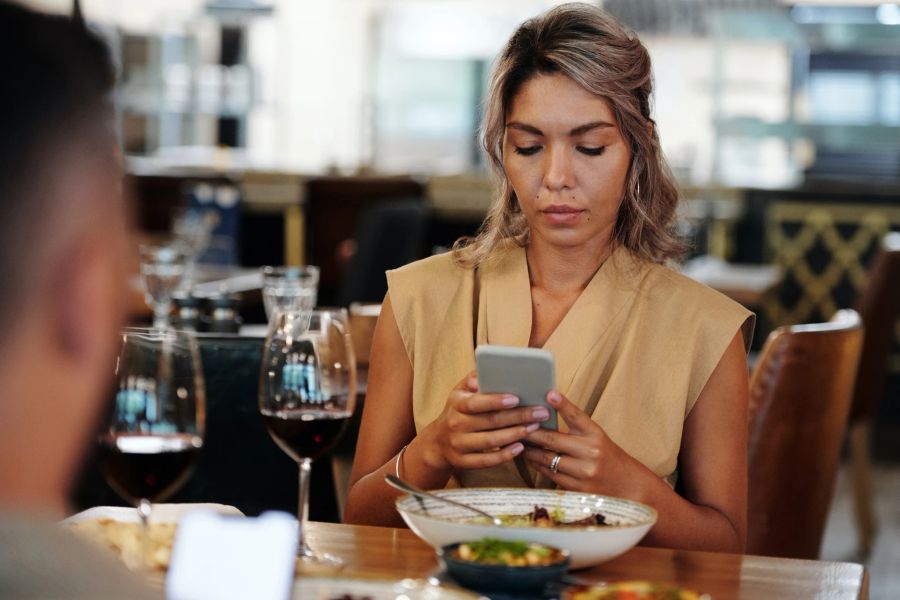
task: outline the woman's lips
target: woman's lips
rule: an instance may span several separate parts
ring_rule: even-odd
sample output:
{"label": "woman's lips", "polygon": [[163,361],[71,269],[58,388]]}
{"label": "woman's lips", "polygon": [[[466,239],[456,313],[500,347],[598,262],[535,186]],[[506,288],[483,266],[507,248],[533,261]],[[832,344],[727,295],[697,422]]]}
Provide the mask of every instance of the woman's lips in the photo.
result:
{"label": "woman's lips", "polygon": [[551,224],[570,224],[575,221],[585,212],[584,209],[569,205],[550,205],[540,211]]}

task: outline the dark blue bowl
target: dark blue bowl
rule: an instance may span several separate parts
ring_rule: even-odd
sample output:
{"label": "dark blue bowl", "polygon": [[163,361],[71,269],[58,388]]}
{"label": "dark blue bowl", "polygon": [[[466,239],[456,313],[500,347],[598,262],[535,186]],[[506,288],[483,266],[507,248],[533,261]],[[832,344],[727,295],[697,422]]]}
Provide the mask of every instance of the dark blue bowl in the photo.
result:
{"label": "dark blue bowl", "polygon": [[456,582],[465,587],[479,591],[526,592],[532,595],[541,595],[548,585],[558,583],[569,567],[570,559],[567,551],[563,551],[563,559],[550,565],[532,566],[510,566],[489,564],[459,559],[453,556],[453,552],[461,543],[454,543],[443,547],[438,554],[447,572]]}

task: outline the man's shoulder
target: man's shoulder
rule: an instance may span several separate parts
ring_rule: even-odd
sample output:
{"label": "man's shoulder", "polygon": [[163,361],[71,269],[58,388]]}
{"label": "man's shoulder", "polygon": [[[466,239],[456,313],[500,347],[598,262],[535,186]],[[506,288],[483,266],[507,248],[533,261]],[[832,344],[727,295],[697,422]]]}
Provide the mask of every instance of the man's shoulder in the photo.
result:
{"label": "man's shoulder", "polygon": [[0,577],[0,588],[14,597],[45,598],[95,598],[99,599],[126,598],[142,599],[161,598],[161,594],[147,588],[118,561],[106,552],[81,539],[60,524],[6,515],[0,515]]}

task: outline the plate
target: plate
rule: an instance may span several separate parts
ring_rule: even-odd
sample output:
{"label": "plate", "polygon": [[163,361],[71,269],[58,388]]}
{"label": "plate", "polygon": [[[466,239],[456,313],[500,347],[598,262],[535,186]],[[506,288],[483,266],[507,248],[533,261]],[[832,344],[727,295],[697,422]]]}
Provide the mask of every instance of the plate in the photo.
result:
{"label": "plate", "polygon": [[146,565],[152,573],[163,574],[168,568],[178,521],[186,513],[199,510],[210,511],[229,516],[243,516],[240,510],[233,506],[208,503],[185,503],[181,504],[157,504],[152,506],[147,543],[147,564],[144,565],[140,521],[135,508],[107,506],[93,507],[64,519],[60,524],[84,539],[109,550],[132,570],[140,570]]}
{"label": "plate", "polygon": [[[197,510],[210,511],[229,516],[243,516],[242,512],[234,506],[214,503],[161,503],[152,505],[150,522],[175,523],[186,513]],[[107,506],[99,506],[90,508],[65,518],[61,523],[70,524],[89,520],[110,519],[115,521],[140,523],[136,509],[131,507]]]}
{"label": "plate", "polygon": [[292,600],[317,600],[344,599],[397,600],[401,598],[408,600],[476,600],[484,598],[470,592],[441,585],[431,581],[418,579],[402,579],[404,580],[328,577],[299,577],[294,584]]}
{"label": "plate", "polygon": [[479,521],[470,511],[434,500],[422,500],[408,495],[398,498],[395,505],[404,520],[417,535],[437,550],[446,545],[489,537],[502,539],[534,542],[567,550],[571,557],[571,568],[578,569],[601,563],[620,555],[638,543],[656,522],[657,514],[655,510],[637,502],[606,496],[550,489],[538,490],[519,488],[465,488],[435,491],[431,493],[467,504],[493,515],[514,515],[530,513],[537,505],[552,511],[562,511],[565,521],[573,521],[598,513],[603,514],[614,525],[553,528],[497,526]]}

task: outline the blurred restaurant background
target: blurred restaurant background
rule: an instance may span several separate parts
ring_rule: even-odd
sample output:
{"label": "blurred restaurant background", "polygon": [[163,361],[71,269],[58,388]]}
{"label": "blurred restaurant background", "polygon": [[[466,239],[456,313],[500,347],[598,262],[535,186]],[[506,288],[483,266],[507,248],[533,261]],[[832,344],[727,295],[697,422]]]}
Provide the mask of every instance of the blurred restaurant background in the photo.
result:
{"label": "blurred restaurant background", "polygon": [[[202,207],[218,215],[198,273],[240,276],[268,264],[320,266],[319,305],[379,303],[386,289],[383,271],[446,249],[461,235],[474,234],[491,199],[492,185],[477,135],[491,62],[518,23],[558,3],[550,0],[184,0],[30,0],[29,6],[56,12],[78,11],[113,47],[120,75],[115,97],[118,131],[137,208],[138,240],[167,237],[178,207]],[[678,229],[693,245],[683,269],[757,312],[756,351],[777,326],[828,321],[840,308],[860,308],[876,260],[900,225],[900,3],[863,0],[607,0],[597,2],[638,32],[652,55],[655,77],[654,113],[664,150],[683,194]],[[900,325],[894,308],[865,326],[885,333],[889,343],[869,371],[884,379],[880,392],[850,414],[865,420],[869,434],[863,445],[874,462],[876,541],[867,559],[875,582],[900,561]],[[243,364],[241,344],[222,335],[204,351],[204,358],[229,364],[228,377],[248,380],[238,384],[207,368],[210,438],[237,436],[239,417],[215,430],[216,388],[233,398],[242,389],[248,403],[243,419],[256,419],[255,390],[258,364]],[[258,292],[225,285],[196,305],[205,316],[224,309],[232,324],[205,327],[221,333],[264,322]],[[822,552],[824,558],[849,559],[857,550],[846,465],[841,471]],[[289,460],[273,448],[254,454],[235,450],[231,459],[251,470],[262,461]],[[282,497],[262,469],[254,475],[258,502]],[[182,493],[199,497],[221,484],[194,480]],[[150,313],[139,290],[134,292],[134,320],[145,321]],[[339,512],[314,504],[313,517],[336,519]],[[900,288],[895,268],[883,289]],[[369,353],[363,339],[357,349],[363,367]],[[239,504],[222,483],[220,500]],[[900,582],[881,586],[900,595]]]}

